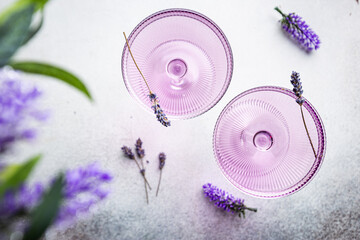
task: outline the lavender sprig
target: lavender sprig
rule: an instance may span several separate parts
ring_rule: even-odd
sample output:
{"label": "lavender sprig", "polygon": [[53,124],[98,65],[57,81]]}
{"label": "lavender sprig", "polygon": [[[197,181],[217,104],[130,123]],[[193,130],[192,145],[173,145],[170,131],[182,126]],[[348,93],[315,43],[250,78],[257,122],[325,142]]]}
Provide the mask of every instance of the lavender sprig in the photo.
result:
{"label": "lavender sprig", "polygon": [[124,146],[121,148],[125,156],[129,158],[130,159],[135,160],[135,156],[130,148],[126,146]]}
{"label": "lavender sprig", "polygon": [[29,140],[36,137],[36,131],[34,127],[34,123],[46,120],[46,113],[38,109],[35,103],[41,95],[40,91],[35,87],[26,86],[20,79],[20,73],[9,67],[4,67],[0,69],[0,153],[3,153],[10,149],[13,144],[17,141],[24,140]]}
{"label": "lavender sprig", "polygon": [[151,187],[145,176],[143,169],[141,168],[138,162],[135,157],[135,156],[130,148],[126,146],[124,146],[121,148],[125,156],[132,160],[134,160],[138,168],[140,173],[143,177],[150,190],[151,190]]}
{"label": "lavender sprig", "polygon": [[245,210],[254,211],[252,212],[257,212],[257,209],[253,208],[246,207],[244,204],[244,199],[236,198],[233,195],[229,194],[223,190],[218,188],[210,183],[208,183],[203,185],[203,189],[205,196],[209,198],[211,202],[214,202],[214,205],[228,212],[239,214],[239,217],[241,217],[241,213],[245,219]]}
{"label": "lavender sprig", "polygon": [[166,116],[166,115],[161,108],[159,104],[159,100],[155,93],[151,93],[148,95],[152,104],[152,107],[151,107],[154,111],[154,113],[156,116],[158,120],[162,125],[166,127],[171,126],[171,124],[169,120]]}
{"label": "lavender sprig", "polygon": [[[145,176],[145,167],[143,161],[143,159],[145,155],[145,151],[142,147],[143,142],[142,141],[140,138],[138,138],[135,144],[135,148],[137,155],[140,159],[141,164],[142,168],[141,171],[140,171],[143,176]],[[144,184],[146,196],[147,204],[149,204],[148,192],[147,187],[146,181],[144,179]]]}
{"label": "lavender sprig", "polygon": [[136,62],[134,57],[131,51],[129,43],[127,38],[125,32],[123,32],[129,52],[132,58],[134,63],[143,79],[147,87],[149,92],[149,96],[152,106],[151,108],[153,109],[156,116],[158,120],[162,125],[166,127],[171,126],[170,122],[161,108],[159,104],[159,100],[156,95],[156,94],[152,92],[144,76]]}
{"label": "lavender sprig", "polygon": [[291,13],[287,15],[282,12],[278,7],[275,7],[275,10],[279,12],[282,16],[281,24],[284,31],[288,33],[288,35],[298,42],[298,43],[308,51],[312,51],[313,49],[317,50],[320,46],[320,40],[318,36],[300,16],[294,13]]}
{"label": "lavender sprig", "polygon": [[291,80],[290,81],[293,86],[293,91],[298,98],[297,97],[296,102],[300,105],[302,105],[304,101],[303,97],[302,96],[303,92],[302,88],[302,84],[300,80],[300,74],[294,71],[293,71],[291,76]]}
{"label": "lavender sprig", "polygon": [[165,164],[166,157],[165,153],[160,153],[159,156],[159,168],[161,171],[164,166]]}
{"label": "lavender sprig", "polygon": [[[91,206],[104,199],[107,195],[108,191],[103,189],[102,185],[112,180],[112,178],[109,173],[99,169],[98,164],[92,164],[85,167],[81,167],[73,170],[68,170],[65,175],[65,182],[63,195],[64,199],[62,204],[60,207],[56,220],[56,224],[60,224],[74,219],[78,214],[87,212]],[[33,185],[22,185],[18,190],[9,190],[0,201],[0,223],[7,220],[20,212],[28,212],[40,203],[46,188],[51,187],[53,181],[50,181],[49,187],[45,187],[40,182]]]}
{"label": "lavender sprig", "polygon": [[293,71],[291,76],[291,80],[290,81],[294,88],[293,87],[293,91],[297,97],[296,102],[300,105],[300,109],[303,122],[307,135],[313,151],[315,158],[317,158],[317,155],[311,139],[307,126],[305,120],[302,106],[305,100],[304,99],[302,96],[303,93],[302,84],[300,80],[300,74],[294,71]]}
{"label": "lavender sprig", "polygon": [[65,175],[64,202],[61,208],[60,208],[56,222],[58,223],[68,221],[73,219],[80,213],[87,212],[92,205],[96,204],[107,196],[109,192],[101,187],[102,185],[111,181],[113,177],[107,172],[101,170],[97,164],[90,164],[90,165],[72,170],[68,170]]}
{"label": "lavender sprig", "polygon": [[37,183],[30,187],[30,186],[23,184],[17,190],[12,189],[6,192],[4,196],[0,201],[0,222],[5,221],[13,215],[15,215],[19,212],[32,208],[38,204],[42,197],[44,191],[44,187],[41,183]]}
{"label": "lavender sprig", "polygon": [[138,138],[135,144],[135,149],[138,157],[142,159],[145,155],[145,151],[142,147],[143,142],[142,141],[140,138]]}
{"label": "lavender sprig", "polygon": [[156,196],[158,196],[158,193],[160,186],[162,174],[162,170],[165,164],[166,157],[165,153],[160,153],[158,157],[159,159],[159,165],[160,173],[157,189]]}

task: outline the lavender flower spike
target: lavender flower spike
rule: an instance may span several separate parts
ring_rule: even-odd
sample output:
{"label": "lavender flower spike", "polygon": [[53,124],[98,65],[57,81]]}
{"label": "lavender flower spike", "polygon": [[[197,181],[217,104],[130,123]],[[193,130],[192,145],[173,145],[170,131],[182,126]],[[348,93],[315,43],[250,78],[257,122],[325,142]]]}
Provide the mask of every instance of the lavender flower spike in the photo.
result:
{"label": "lavender flower spike", "polygon": [[152,107],[151,107],[156,115],[158,120],[162,125],[166,127],[170,126],[170,122],[161,108],[159,104],[159,101],[156,95],[151,91],[148,83],[140,69],[136,62],[134,57],[131,51],[129,43],[127,38],[125,32],[123,32],[126,42],[127,46],[134,63],[143,79],[149,91],[149,95],[148,95],[152,104]]}
{"label": "lavender flower spike", "polygon": [[151,191],[151,187],[145,176],[145,172],[143,168],[141,168],[141,167],[136,159],[134,154],[130,148],[126,146],[124,146],[121,148],[125,156],[132,160],[134,160],[134,161],[136,164],[147,185]]}
{"label": "lavender flower spike", "polygon": [[158,120],[162,125],[166,127],[171,126],[170,120],[166,117],[166,115],[161,108],[159,104],[159,100],[155,93],[150,92],[150,94],[148,95],[152,104],[152,107],[151,107],[154,111],[154,113],[156,116]]}
{"label": "lavender flower spike", "polygon": [[166,157],[165,153],[160,153],[159,156],[159,168],[160,170],[164,167],[165,163]]}
{"label": "lavender flower spike", "polygon": [[293,70],[291,77],[291,84],[294,86],[293,91],[298,98],[297,97],[296,102],[300,105],[302,105],[304,101],[304,98],[302,96],[303,92],[302,88],[302,84],[300,80],[300,74],[294,71]]}
{"label": "lavender flower spike", "polygon": [[17,214],[21,212],[21,211],[25,211],[30,209],[37,205],[41,199],[44,191],[43,185],[37,182],[34,186],[30,186],[23,184],[19,188],[15,190],[13,189],[6,192],[4,196],[0,201],[0,223],[8,220],[12,216]]}
{"label": "lavender flower spike", "polygon": [[158,184],[156,195],[157,197],[158,195],[158,194],[160,186],[162,174],[162,170],[165,164],[166,157],[165,153],[161,152],[163,153],[160,153],[158,157],[159,159],[159,164],[160,174]]}
{"label": "lavender flower spike", "polygon": [[138,138],[135,144],[136,151],[137,155],[139,158],[143,158],[145,155],[145,151],[142,147],[143,142],[142,141],[140,138]]}
{"label": "lavender flower spike", "polygon": [[107,196],[109,192],[103,188],[103,184],[112,181],[112,176],[108,172],[101,170],[98,165],[95,163],[82,168],[81,167],[73,170],[69,170],[66,172],[64,194],[64,202],[59,211],[56,223],[58,224],[62,222],[68,221],[74,219],[79,213],[83,213],[88,211],[91,206],[97,203],[102,200]]}
{"label": "lavender flower spike", "polygon": [[284,31],[288,33],[288,35],[298,42],[298,43],[308,51],[312,51],[313,49],[317,50],[320,46],[320,41],[318,36],[300,16],[294,13],[291,13],[287,15],[282,12],[277,6],[275,10],[279,12],[282,16],[281,24]]}
{"label": "lavender flower spike", "polygon": [[130,159],[135,160],[135,156],[130,148],[126,146],[124,146],[121,148],[125,156],[126,156]]}
{"label": "lavender flower spike", "polygon": [[[143,142],[142,141],[139,137],[136,141],[135,146],[136,153],[139,158],[140,158],[141,168],[140,172],[145,178],[145,169],[143,159],[145,155],[145,151],[142,147]],[[149,201],[147,187],[145,179],[144,180],[144,184],[146,196],[147,204],[149,204]]]}
{"label": "lavender flower spike", "polygon": [[209,198],[211,202],[215,202],[214,205],[226,211],[233,213],[239,213],[239,217],[241,217],[241,213],[245,219],[245,210],[254,211],[252,212],[257,212],[257,209],[253,208],[249,208],[244,205],[244,200],[239,198],[235,198],[233,195],[229,194],[223,190],[218,188],[210,183],[208,183],[203,185],[203,189],[205,196]]}
{"label": "lavender flower spike", "polygon": [[[103,184],[109,182],[112,178],[107,172],[100,170],[97,164],[92,164],[85,167],[67,171],[65,176],[64,197],[62,205],[60,207],[58,215],[56,220],[56,224],[60,224],[73,219],[80,213],[87,212],[91,206],[102,200],[107,196],[108,191],[102,188]],[[13,216],[23,212],[25,213],[29,211],[40,203],[45,189],[43,184],[38,183],[34,185],[22,185],[19,189],[8,191],[0,201],[0,224]],[[53,181],[50,181],[50,188]]]}
{"label": "lavender flower spike", "polygon": [[9,150],[14,143],[21,140],[29,140],[36,137],[36,132],[34,127],[36,122],[42,121],[46,119],[47,115],[44,111],[40,111],[36,106],[36,102],[41,95],[40,91],[36,88],[31,86],[26,86],[25,82],[22,82],[20,78],[21,76],[19,72],[9,67],[0,68],[0,154]]}
{"label": "lavender flower spike", "polygon": [[308,138],[314,154],[315,158],[317,158],[317,154],[311,139],[307,126],[304,115],[302,106],[305,100],[304,99],[302,96],[303,92],[302,88],[302,84],[300,80],[300,74],[294,71],[293,70],[291,77],[291,81],[290,81],[294,88],[293,87],[293,91],[297,97],[296,102],[300,105],[300,109],[303,122]]}

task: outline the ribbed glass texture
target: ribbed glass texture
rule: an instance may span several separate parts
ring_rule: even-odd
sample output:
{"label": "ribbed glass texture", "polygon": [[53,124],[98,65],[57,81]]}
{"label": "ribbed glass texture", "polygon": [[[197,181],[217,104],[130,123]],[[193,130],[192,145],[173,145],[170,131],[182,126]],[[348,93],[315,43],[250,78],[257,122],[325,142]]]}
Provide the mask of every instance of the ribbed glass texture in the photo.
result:
{"label": "ribbed glass texture", "polygon": [[[158,95],[162,109],[170,119],[184,119],[198,116],[213,107],[221,98],[227,89],[231,79],[233,66],[233,60],[230,46],[224,34],[214,22],[200,13],[184,9],[168,9],[156,13],[143,20],[128,37],[131,50],[152,91]],[[127,47],[125,44],[122,59],[122,71],[125,84],[131,95],[150,111],[150,102],[148,96],[149,92],[130,55]]]}
{"label": "ribbed glass texture", "polygon": [[251,195],[264,198],[282,197],[293,193],[304,187],[314,176],[319,169],[324,157],[326,142],[324,127],[319,115],[310,103],[305,99],[303,106],[305,120],[318,157],[314,156],[302,119],[300,107],[295,101],[296,97],[292,91],[278,87],[259,87],[247,91],[237,96],[224,108],[217,121],[213,137],[213,146],[218,165],[227,179],[242,191]]}

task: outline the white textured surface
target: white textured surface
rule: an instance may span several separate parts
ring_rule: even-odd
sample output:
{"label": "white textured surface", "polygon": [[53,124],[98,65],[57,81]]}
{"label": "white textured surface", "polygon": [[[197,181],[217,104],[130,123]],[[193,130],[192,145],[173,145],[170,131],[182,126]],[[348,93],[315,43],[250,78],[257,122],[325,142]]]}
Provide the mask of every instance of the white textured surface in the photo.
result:
{"label": "white textured surface", "polygon": [[[108,199],[67,229],[53,229],[47,233],[47,239],[274,239],[346,239],[359,238],[360,230],[360,146],[359,109],[360,71],[360,7],[355,0],[341,1],[332,0],[280,1],[191,1],[145,1],[85,0],[67,1],[53,0],[47,5],[45,24],[40,34],[17,54],[16,59],[20,60],[31,59],[52,62],[71,70],[86,82],[96,101],[92,105],[81,95],[61,83],[36,76],[30,77],[46,92],[45,105],[52,110],[52,118],[41,130],[41,134],[36,142],[19,146],[10,157],[15,161],[39,152],[44,153],[44,158],[36,170],[34,179],[45,180],[61,169],[83,165],[97,160],[115,176]],[[292,70],[300,71],[306,96],[320,113],[325,125],[327,136],[327,152],[321,169],[312,182],[301,191],[289,197],[275,200],[263,200],[244,195],[234,188],[222,175],[215,162],[212,149],[212,133],[217,117],[225,105],[240,92],[256,86],[271,85],[290,87],[289,76]],[[164,128],[147,112],[130,97],[122,81],[120,62],[124,42],[122,31],[129,33],[145,17],[156,11],[174,7],[182,7],[201,12],[216,22],[227,36],[234,54],[234,74],[229,88],[222,100],[213,109],[201,116],[187,121],[174,121],[172,127]],[[295,12],[302,16],[318,34],[322,42],[320,49],[312,54],[306,54],[283,35],[278,22],[280,15],[272,9],[279,4],[285,12]],[[137,137],[142,137],[149,162],[147,173],[149,180],[155,189],[158,176],[156,155],[161,151],[166,151],[168,158],[163,174],[162,186],[159,197],[155,199],[155,191],[150,192],[150,206],[145,205],[143,182],[134,163],[123,158],[119,148],[124,144],[132,145]],[[246,219],[239,219],[213,207],[202,196],[201,185],[210,182],[246,199],[247,206],[258,207],[258,213],[249,213]],[[11,1],[1,0],[0,9]]]}

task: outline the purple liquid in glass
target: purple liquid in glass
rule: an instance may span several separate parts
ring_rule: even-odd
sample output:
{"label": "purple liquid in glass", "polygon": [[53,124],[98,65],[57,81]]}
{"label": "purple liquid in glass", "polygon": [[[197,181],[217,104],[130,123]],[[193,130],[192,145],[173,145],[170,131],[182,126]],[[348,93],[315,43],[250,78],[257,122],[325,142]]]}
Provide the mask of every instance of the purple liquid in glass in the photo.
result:
{"label": "purple liquid in glass", "polygon": [[[198,116],[211,108],[219,101],[226,91],[231,79],[233,66],[233,60],[230,46],[224,34],[215,23],[200,13],[184,9],[168,9],[156,13],[146,18],[133,30],[128,39],[131,50],[152,91],[159,97],[161,107],[170,119],[184,119]],[[131,95],[151,112],[150,103],[148,96],[149,92],[129,53],[127,46],[125,45],[122,58],[122,71],[125,84]]]}
{"label": "purple liquid in glass", "polygon": [[325,130],[319,115],[311,104],[305,99],[303,106],[305,120],[317,154],[315,159],[301,116],[300,107],[295,101],[296,97],[292,91],[278,87],[258,87],[242,93],[236,97],[224,108],[217,121],[214,132],[213,139],[214,152],[219,166],[226,178],[240,190],[251,195],[264,198],[271,198],[282,197],[293,193],[304,187],[314,176],[319,169],[324,157],[326,144]]}

